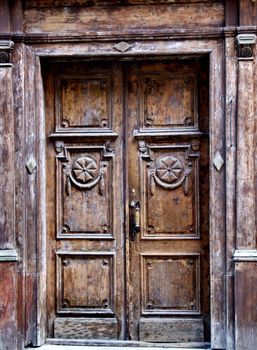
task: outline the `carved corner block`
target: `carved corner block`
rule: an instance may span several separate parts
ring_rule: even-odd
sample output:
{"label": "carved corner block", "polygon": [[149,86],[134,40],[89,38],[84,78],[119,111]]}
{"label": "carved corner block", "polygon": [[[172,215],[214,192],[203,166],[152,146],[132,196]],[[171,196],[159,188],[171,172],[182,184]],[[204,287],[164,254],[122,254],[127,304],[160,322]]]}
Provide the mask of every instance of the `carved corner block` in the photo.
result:
{"label": "carved corner block", "polygon": [[256,35],[254,34],[239,34],[236,39],[237,41],[238,55],[239,59],[247,60],[251,59],[249,60],[253,59],[254,52],[254,48],[256,43]]}
{"label": "carved corner block", "polygon": [[13,48],[14,44],[13,41],[7,40],[0,40],[0,67],[12,66],[12,64],[10,62],[10,53]]}

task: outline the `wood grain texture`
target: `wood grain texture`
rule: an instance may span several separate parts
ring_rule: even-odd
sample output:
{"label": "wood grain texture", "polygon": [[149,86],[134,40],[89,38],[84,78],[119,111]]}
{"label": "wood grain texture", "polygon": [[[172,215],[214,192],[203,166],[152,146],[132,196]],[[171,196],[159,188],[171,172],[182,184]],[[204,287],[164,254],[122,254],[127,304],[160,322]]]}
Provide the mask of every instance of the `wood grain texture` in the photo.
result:
{"label": "wood grain texture", "polygon": [[54,322],[54,335],[56,338],[71,339],[117,339],[117,322],[115,318],[110,319],[106,318],[91,319],[79,318],[80,319],[72,318],[59,318],[57,317]]}
{"label": "wood grain texture", "polygon": [[225,171],[224,166],[219,173],[214,167],[213,162],[215,153],[219,151],[224,160],[224,151],[225,147],[224,140],[224,112],[223,107],[224,92],[223,75],[224,71],[223,62],[223,43],[220,41],[211,54],[210,67],[210,85],[211,89],[210,110],[210,165],[212,168],[210,179],[210,252],[211,266],[210,270],[211,280],[211,333],[211,339],[212,347],[217,349],[225,347],[226,332],[225,323],[225,283],[224,279],[225,267],[225,234],[226,230],[225,223]]}
{"label": "wood grain texture", "polygon": [[[47,300],[48,320],[48,336],[54,337],[56,313],[72,317],[77,317],[77,323],[82,316],[89,315],[100,320],[91,324],[91,331],[83,335],[90,337],[102,329],[101,322],[103,315],[116,316],[119,323],[111,337],[123,339],[125,330],[124,317],[124,268],[122,224],[122,177],[123,171],[121,165],[121,102],[121,74],[120,63],[91,62],[69,63],[48,63],[44,68],[46,92],[46,112],[50,117],[46,125],[47,151],[46,155],[47,177],[47,212],[48,262],[47,266],[48,294]],[[115,140],[111,142],[104,126],[100,124],[92,139],[92,131],[87,118],[82,120],[80,113],[73,114],[75,105],[83,115],[93,112],[94,101],[106,101],[105,83],[100,90],[98,84],[88,84],[88,80],[84,79],[85,73],[94,77],[112,76],[113,95],[107,105],[111,104],[111,117],[113,129],[116,133]],[[54,118],[55,114],[59,113],[60,94],[56,92],[60,85],[52,83],[62,75],[72,78],[81,77],[83,94],[78,92],[75,100],[71,92],[62,102],[69,103],[70,107],[66,110],[69,119],[73,115],[75,124],[79,125],[79,132],[73,132],[74,126],[68,124],[62,128],[58,124],[58,118]],[[57,142],[53,141],[49,137],[57,128],[59,137]],[[107,110],[100,107],[105,118]],[[85,102],[84,92],[87,96],[89,104]],[[67,129],[70,136],[67,141]],[[74,332],[68,333],[72,338]]]}
{"label": "wood grain texture", "polygon": [[238,107],[237,130],[238,134],[237,139],[237,249],[255,249],[256,245],[256,219],[255,221],[256,207],[255,178],[254,179],[255,169],[255,142],[254,137],[256,124],[254,116],[255,111],[254,88],[254,66],[253,61],[249,60],[247,61],[239,60],[238,95]]}
{"label": "wood grain texture", "polygon": [[249,0],[240,0],[239,9],[239,20],[240,26],[252,26],[257,24],[257,5],[255,1]]}
{"label": "wood grain texture", "polygon": [[256,308],[252,305],[256,305],[257,301],[256,292],[256,275],[256,262],[236,262],[235,269],[235,331],[236,337],[235,350],[253,350],[256,348],[257,338],[257,331],[256,329],[257,317]]}
{"label": "wood grain texture", "polygon": [[[159,314],[172,320],[179,313],[181,325],[188,315],[198,314],[201,318],[206,320],[205,327],[205,340],[208,341],[209,294],[208,225],[208,181],[208,142],[200,138],[195,142],[188,132],[196,127],[187,125],[181,128],[180,138],[173,136],[171,129],[164,135],[160,126],[166,117],[166,113],[160,114],[157,105],[166,105],[165,101],[168,94],[173,98],[174,105],[186,105],[191,96],[195,94],[194,84],[187,84],[190,91],[186,96],[186,104],[184,94],[180,94],[181,88],[180,84],[176,85],[176,92],[170,89],[173,73],[186,78],[189,74],[197,76],[199,87],[196,99],[201,102],[197,111],[199,118],[198,130],[208,132],[208,69],[207,61],[203,60],[159,61],[155,60],[147,62],[142,61],[130,63],[127,68],[128,83],[127,88],[126,107],[128,160],[128,195],[129,201],[140,200],[140,231],[135,239],[130,241],[129,247],[130,265],[129,277],[130,281],[129,290],[129,332],[131,339],[137,339],[138,333],[136,320],[140,321],[142,315],[148,315],[150,324]],[[150,76],[165,76],[168,82],[162,85],[163,92],[158,97],[158,104],[155,99],[150,100],[153,107],[152,126],[147,127],[143,126],[138,107],[143,97],[140,91],[140,76]],[[174,108],[171,115],[175,121],[181,110]],[[136,130],[143,131],[139,139],[132,138]],[[195,216],[199,215],[201,211],[201,222],[198,230]],[[189,166],[192,171],[186,180],[183,174]],[[201,255],[201,269],[195,257],[190,258],[195,254]],[[197,208],[198,194],[201,198],[202,208]],[[130,216],[130,235],[133,227],[133,216]],[[197,182],[198,170],[200,172],[201,184]],[[193,164],[200,154],[200,162]],[[165,339],[163,334],[163,342],[169,341],[169,335]],[[156,117],[159,123],[155,125]],[[201,297],[201,307],[199,302]],[[200,338],[204,337],[203,333]]]}
{"label": "wood grain texture", "polygon": [[[171,4],[178,3],[176,4],[188,3],[203,2],[201,3],[211,2],[213,3],[222,1],[218,0],[200,0],[202,1],[196,0],[65,0],[65,6],[77,6],[75,7],[84,6],[112,6],[124,4],[126,5],[137,4],[162,4],[173,3]],[[32,0],[26,0],[25,3],[26,8],[31,8],[54,7],[63,7],[63,0],[42,0],[38,1]]]}
{"label": "wood grain texture", "polygon": [[6,0],[2,0],[0,4],[0,19],[1,17],[0,26],[0,32],[9,32],[10,30],[10,17],[9,2]]}
{"label": "wood grain texture", "polygon": [[226,26],[237,26],[239,23],[239,1],[237,0],[226,0],[225,3],[225,10]]}
{"label": "wood grain texture", "polygon": [[60,32],[60,27],[62,32],[69,32],[80,31],[81,34],[85,31],[111,31],[121,29],[124,31],[140,29],[141,32],[145,30],[169,27],[193,27],[197,26],[206,27],[215,27],[222,26],[224,22],[224,7],[222,3],[210,3],[206,4],[196,3],[190,4],[174,4],[171,6],[163,4],[146,7],[137,5],[131,6],[101,7],[97,8],[93,7],[85,8],[43,8],[40,12],[35,9],[30,9],[25,11],[25,33],[38,33],[47,32],[51,33]]}
{"label": "wood grain texture", "polygon": [[234,39],[233,37],[227,37],[225,42],[226,56],[226,136],[226,216],[226,229],[227,233],[226,244],[226,258],[227,262],[226,266],[227,270],[226,286],[227,310],[227,333],[226,342],[227,350],[234,350],[234,270],[234,266],[232,258],[235,249],[236,241],[236,214],[235,210],[236,196],[236,125],[237,77],[237,59],[235,50]]}
{"label": "wood grain texture", "polygon": [[23,30],[23,5],[22,0],[11,0],[13,1],[9,1],[10,15],[10,31],[13,32],[22,32]]}
{"label": "wood grain texture", "polygon": [[18,340],[17,333],[17,311],[16,307],[17,297],[17,281],[16,276],[17,272],[17,268],[15,263],[7,263],[0,263],[0,321],[0,348],[9,350],[10,349],[17,349],[17,344]]}
{"label": "wood grain texture", "polygon": [[145,318],[140,320],[139,327],[139,334],[140,340],[150,342],[161,342],[165,339],[166,342],[182,343],[185,342],[200,342],[204,340],[203,338],[204,330],[203,321],[199,319],[185,319],[182,321],[178,319],[154,319],[150,320]]}
{"label": "wood grain texture", "polygon": [[12,73],[12,67],[0,67],[0,84],[1,88],[0,99],[0,142],[1,146],[0,149],[0,177],[1,175],[0,190],[1,203],[0,210],[0,248],[3,249],[13,248],[15,237],[15,219],[14,210],[15,206],[14,197],[15,192],[14,183],[15,174],[14,167],[15,166],[14,159],[14,129],[13,106],[13,96]]}
{"label": "wood grain texture", "polygon": [[98,252],[87,254],[83,254],[78,252],[73,254],[58,252],[57,263],[57,280],[59,292],[57,298],[57,310],[58,314],[71,312],[82,313],[103,313],[101,314],[113,313],[114,293],[114,257],[105,253],[101,254]]}

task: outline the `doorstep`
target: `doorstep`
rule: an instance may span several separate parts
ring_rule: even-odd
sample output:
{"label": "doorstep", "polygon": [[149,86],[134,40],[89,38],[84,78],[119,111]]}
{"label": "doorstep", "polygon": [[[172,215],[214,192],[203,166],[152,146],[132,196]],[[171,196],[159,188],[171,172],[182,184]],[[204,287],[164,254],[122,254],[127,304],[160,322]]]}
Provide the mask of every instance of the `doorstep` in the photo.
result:
{"label": "doorstep", "polygon": [[[109,350],[113,349],[118,350],[141,350],[144,348],[140,347],[130,347],[124,346],[120,347],[106,346],[93,346],[73,345],[57,345],[45,344],[40,347],[34,348],[25,348],[24,350],[53,350],[105,350]],[[151,350],[182,350],[182,348],[172,347],[166,347],[160,346],[162,347],[148,347],[144,349]],[[196,348],[183,348],[183,350],[196,350]],[[198,350],[207,350],[209,349],[203,348],[198,348]]]}

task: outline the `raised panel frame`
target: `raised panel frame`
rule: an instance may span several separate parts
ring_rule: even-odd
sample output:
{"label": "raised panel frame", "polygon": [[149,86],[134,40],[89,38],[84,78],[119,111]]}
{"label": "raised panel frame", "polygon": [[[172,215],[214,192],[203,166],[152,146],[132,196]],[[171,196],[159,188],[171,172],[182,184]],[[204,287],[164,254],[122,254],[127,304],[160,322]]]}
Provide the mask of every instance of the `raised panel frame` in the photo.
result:
{"label": "raised panel frame", "polygon": [[[113,230],[113,198],[114,200],[113,188],[110,184],[114,181],[113,177],[114,157],[114,145],[109,143],[102,144],[88,145],[84,143],[80,144],[72,143],[66,143],[58,141],[55,143],[56,155],[56,239],[114,239]],[[67,170],[67,165],[73,163],[76,157],[73,159],[70,154],[72,151],[90,152],[94,151],[99,152],[100,159],[99,170],[99,174],[93,182],[92,186],[99,186],[99,195],[103,195],[101,187],[104,186],[110,189],[109,197],[109,217],[110,221],[108,225],[104,225],[101,231],[97,232],[72,232],[69,226],[63,222],[63,192],[69,192],[72,185],[77,187],[82,186],[75,181],[71,181],[71,170]],[[107,184],[101,185],[101,177],[104,178],[105,174],[109,170],[109,183]]]}
{"label": "raised panel frame", "polygon": [[[111,132],[113,123],[113,99],[114,101],[113,90],[114,84],[112,76],[109,72],[100,72],[93,74],[84,74],[78,75],[74,74],[66,75],[62,74],[56,75],[55,80],[55,120],[56,118],[55,132],[60,133],[75,133],[73,132],[81,133],[85,133],[89,132],[93,133],[102,132]],[[61,103],[57,103],[61,100],[61,93],[60,89],[61,85],[61,80],[83,80],[81,79],[90,80],[100,80],[105,81],[107,85],[106,106],[108,112],[105,119],[102,123],[102,127],[91,126],[93,127],[83,127],[82,125],[74,126],[70,126],[68,120],[62,120]],[[107,122],[107,125],[103,124]]]}
{"label": "raised panel frame", "polygon": [[[115,259],[116,255],[115,252],[93,251],[95,252],[81,251],[61,251],[56,251],[56,272],[57,276],[56,280],[57,286],[57,315],[64,315],[68,316],[75,315],[80,315],[113,316],[114,318],[115,312],[115,296],[114,286],[116,286],[116,264]],[[79,257],[86,259],[102,259],[104,264],[106,260],[110,265],[109,277],[110,281],[109,297],[110,303],[105,305],[101,308],[83,308],[79,307],[75,308],[63,307],[62,282],[63,278],[62,269],[62,264],[66,265],[65,259],[75,259]]]}
{"label": "raised panel frame", "polygon": [[[201,288],[200,275],[200,269],[201,261],[200,253],[195,253],[182,252],[178,253],[172,253],[168,254],[166,253],[160,254],[146,253],[142,253],[140,257],[141,271],[141,312],[142,316],[149,316],[153,317],[158,316],[191,315],[201,315],[200,302],[200,292]],[[164,310],[152,307],[147,309],[146,304],[147,306],[148,301],[146,298],[147,295],[146,290],[147,283],[146,274],[146,260],[154,258],[161,259],[186,259],[195,260],[195,268],[196,272],[195,281],[196,281],[195,292],[196,298],[195,309],[191,310],[177,310],[172,308]]]}
{"label": "raised panel frame", "polygon": [[[186,72],[185,74],[173,73],[165,73],[167,74],[159,73],[144,73],[140,72],[139,77],[139,92],[138,96],[139,100],[138,102],[139,106],[139,117],[141,126],[139,130],[143,132],[146,131],[156,132],[155,133],[168,131],[175,130],[198,131],[198,110],[197,87],[197,76],[196,72]],[[184,124],[172,124],[165,126],[160,125],[156,125],[149,120],[147,123],[147,118],[145,118],[146,104],[146,92],[144,91],[147,87],[146,86],[146,80],[151,79],[156,79],[154,80],[171,78],[172,80],[179,79],[193,79],[193,87],[194,85],[193,94],[193,101],[192,101],[194,108],[193,115],[194,113],[193,126],[188,118],[192,116],[185,116]],[[148,122],[150,125],[146,125]]]}
{"label": "raised panel frame", "polygon": [[[145,240],[182,239],[201,239],[200,226],[200,215],[199,192],[199,159],[200,155],[199,150],[199,140],[192,140],[191,143],[183,143],[181,142],[177,143],[173,142],[169,144],[168,142],[162,143],[139,141],[140,172],[141,187],[140,199],[141,207],[140,220],[142,229],[141,232],[141,239]],[[185,163],[193,163],[190,170],[188,167],[184,166],[185,173],[188,169],[188,174],[184,175],[182,179],[179,181],[178,186],[184,186],[184,193],[188,191],[186,183],[189,176],[194,176],[194,205],[195,203],[194,212],[195,224],[194,231],[186,234],[178,233],[171,233],[163,234],[152,232],[151,228],[147,226],[147,198],[151,189],[151,182],[159,180],[153,174],[152,163],[156,162],[154,151],[158,150],[162,150],[164,155],[165,155],[172,151],[179,150],[185,152]],[[155,177],[156,179],[152,180],[151,177]],[[191,171],[194,174],[190,174]],[[147,176],[149,180],[146,180]],[[154,186],[158,186],[158,182],[157,184]],[[168,192],[171,189],[167,189]]]}

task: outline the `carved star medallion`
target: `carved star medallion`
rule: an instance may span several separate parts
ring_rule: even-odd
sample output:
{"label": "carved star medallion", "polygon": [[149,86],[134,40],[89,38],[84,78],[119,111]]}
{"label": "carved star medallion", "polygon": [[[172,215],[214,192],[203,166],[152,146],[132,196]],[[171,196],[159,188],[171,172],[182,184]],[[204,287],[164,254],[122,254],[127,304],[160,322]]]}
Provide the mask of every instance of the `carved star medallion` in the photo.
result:
{"label": "carved star medallion", "polygon": [[82,183],[86,183],[92,180],[97,176],[98,172],[97,165],[95,161],[95,160],[90,157],[82,156],[84,157],[80,157],[75,160],[73,165],[72,170],[74,177],[76,180]]}
{"label": "carved star medallion", "polygon": [[159,178],[163,181],[167,183],[172,183],[176,182],[180,179],[183,174],[183,166],[180,160],[172,156],[165,156],[157,161],[156,166],[156,173]]}

